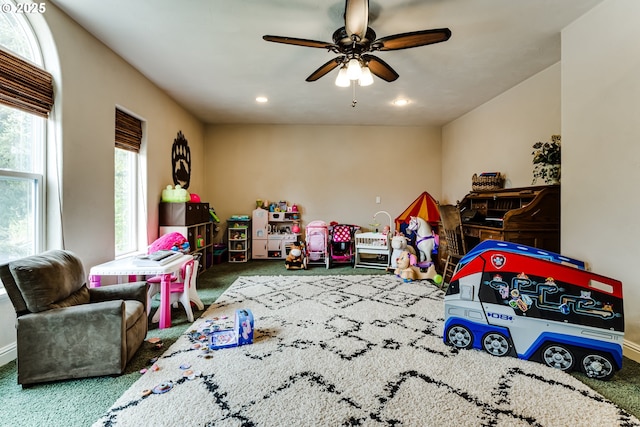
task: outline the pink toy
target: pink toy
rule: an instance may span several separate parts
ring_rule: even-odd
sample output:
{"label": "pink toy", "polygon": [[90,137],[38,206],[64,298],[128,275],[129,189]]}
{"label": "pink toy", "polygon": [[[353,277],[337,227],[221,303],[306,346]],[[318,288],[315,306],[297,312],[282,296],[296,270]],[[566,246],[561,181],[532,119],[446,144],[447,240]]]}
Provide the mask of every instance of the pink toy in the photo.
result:
{"label": "pink toy", "polygon": [[164,235],[155,240],[148,248],[148,253],[152,253],[161,250],[179,250],[183,252],[189,252],[190,247],[189,243],[185,237],[180,233],[176,232],[172,232]]}
{"label": "pink toy", "polygon": [[408,251],[403,251],[397,261],[397,267],[394,272],[394,274],[401,278],[405,282],[409,282],[415,280],[419,280],[428,279],[436,281],[437,274],[433,265],[433,263],[426,272],[422,272],[420,268],[416,266],[417,260],[416,255],[412,254]]}
{"label": "pink toy", "polygon": [[190,196],[190,201],[193,203],[200,203],[201,201],[201,200],[200,196],[194,193],[191,193]]}

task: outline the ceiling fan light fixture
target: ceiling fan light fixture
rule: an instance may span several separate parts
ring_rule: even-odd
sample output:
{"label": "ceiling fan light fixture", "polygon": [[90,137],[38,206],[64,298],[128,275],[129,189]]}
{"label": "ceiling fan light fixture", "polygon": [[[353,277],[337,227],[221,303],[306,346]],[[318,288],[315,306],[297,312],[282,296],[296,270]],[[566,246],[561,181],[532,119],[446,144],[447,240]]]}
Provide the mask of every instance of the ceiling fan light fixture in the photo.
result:
{"label": "ceiling fan light fixture", "polygon": [[335,85],[339,87],[349,87],[351,82],[347,75],[347,68],[346,66],[342,66],[339,71],[338,75],[335,81]]}
{"label": "ceiling fan light fixture", "polygon": [[363,66],[361,70],[361,76],[359,80],[359,85],[362,86],[368,86],[372,84],[374,82],[372,74],[370,70],[367,66]]}
{"label": "ceiling fan light fixture", "polygon": [[348,63],[347,68],[347,77],[351,80],[358,80],[361,76],[362,72],[362,68],[359,60],[355,58],[351,58]]}

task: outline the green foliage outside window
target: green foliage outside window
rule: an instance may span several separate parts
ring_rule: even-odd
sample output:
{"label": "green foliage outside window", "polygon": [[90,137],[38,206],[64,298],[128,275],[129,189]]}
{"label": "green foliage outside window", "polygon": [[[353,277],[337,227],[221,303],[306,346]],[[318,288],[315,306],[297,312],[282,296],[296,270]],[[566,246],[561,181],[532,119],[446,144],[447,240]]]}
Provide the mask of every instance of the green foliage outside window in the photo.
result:
{"label": "green foliage outside window", "polygon": [[34,130],[42,119],[15,109],[0,105],[0,168],[9,172],[0,175],[0,239],[3,243],[0,253],[0,261],[29,255],[35,252],[36,229],[35,231],[36,219],[36,182],[33,178],[17,175],[11,175],[11,172],[18,172],[31,173],[40,171],[36,165],[37,155],[34,149]]}

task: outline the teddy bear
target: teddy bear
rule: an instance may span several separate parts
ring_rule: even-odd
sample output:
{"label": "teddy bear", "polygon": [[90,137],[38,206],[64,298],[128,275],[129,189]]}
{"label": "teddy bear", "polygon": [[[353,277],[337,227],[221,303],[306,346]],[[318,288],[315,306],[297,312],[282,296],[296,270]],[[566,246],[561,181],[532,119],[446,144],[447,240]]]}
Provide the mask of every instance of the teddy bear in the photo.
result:
{"label": "teddy bear", "polygon": [[304,252],[302,243],[297,243],[292,245],[290,250],[285,260],[285,268],[289,270],[290,269],[307,269],[306,259],[303,255]]}
{"label": "teddy bear", "polygon": [[426,272],[422,272],[420,268],[417,265],[417,259],[416,255],[412,254],[408,251],[403,251],[397,259],[397,267],[394,272],[394,274],[403,279],[404,282],[409,282],[415,280],[419,280],[428,279],[436,282],[438,275],[433,264],[429,266]]}

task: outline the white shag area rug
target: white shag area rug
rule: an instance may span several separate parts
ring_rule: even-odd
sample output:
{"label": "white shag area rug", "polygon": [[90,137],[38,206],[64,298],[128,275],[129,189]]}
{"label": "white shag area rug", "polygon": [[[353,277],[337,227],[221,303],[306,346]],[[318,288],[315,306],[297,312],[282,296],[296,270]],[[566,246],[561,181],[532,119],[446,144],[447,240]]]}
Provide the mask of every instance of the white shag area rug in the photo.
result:
{"label": "white shag area rug", "polygon": [[[202,329],[214,318],[233,317],[236,309],[251,309],[255,319],[254,344],[215,351],[208,357],[198,346],[197,334],[186,331],[157,361],[158,370],[146,372],[93,426],[493,426],[640,426],[640,421],[571,376],[540,364],[509,357],[499,358],[477,350],[458,350],[443,343],[443,293],[427,281],[405,283],[392,275],[356,276],[241,276],[194,324],[192,330]],[[149,390],[168,383],[171,387],[168,392],[147,394]],[[185,376],[185,370],[192,370],[195,374]]]}

